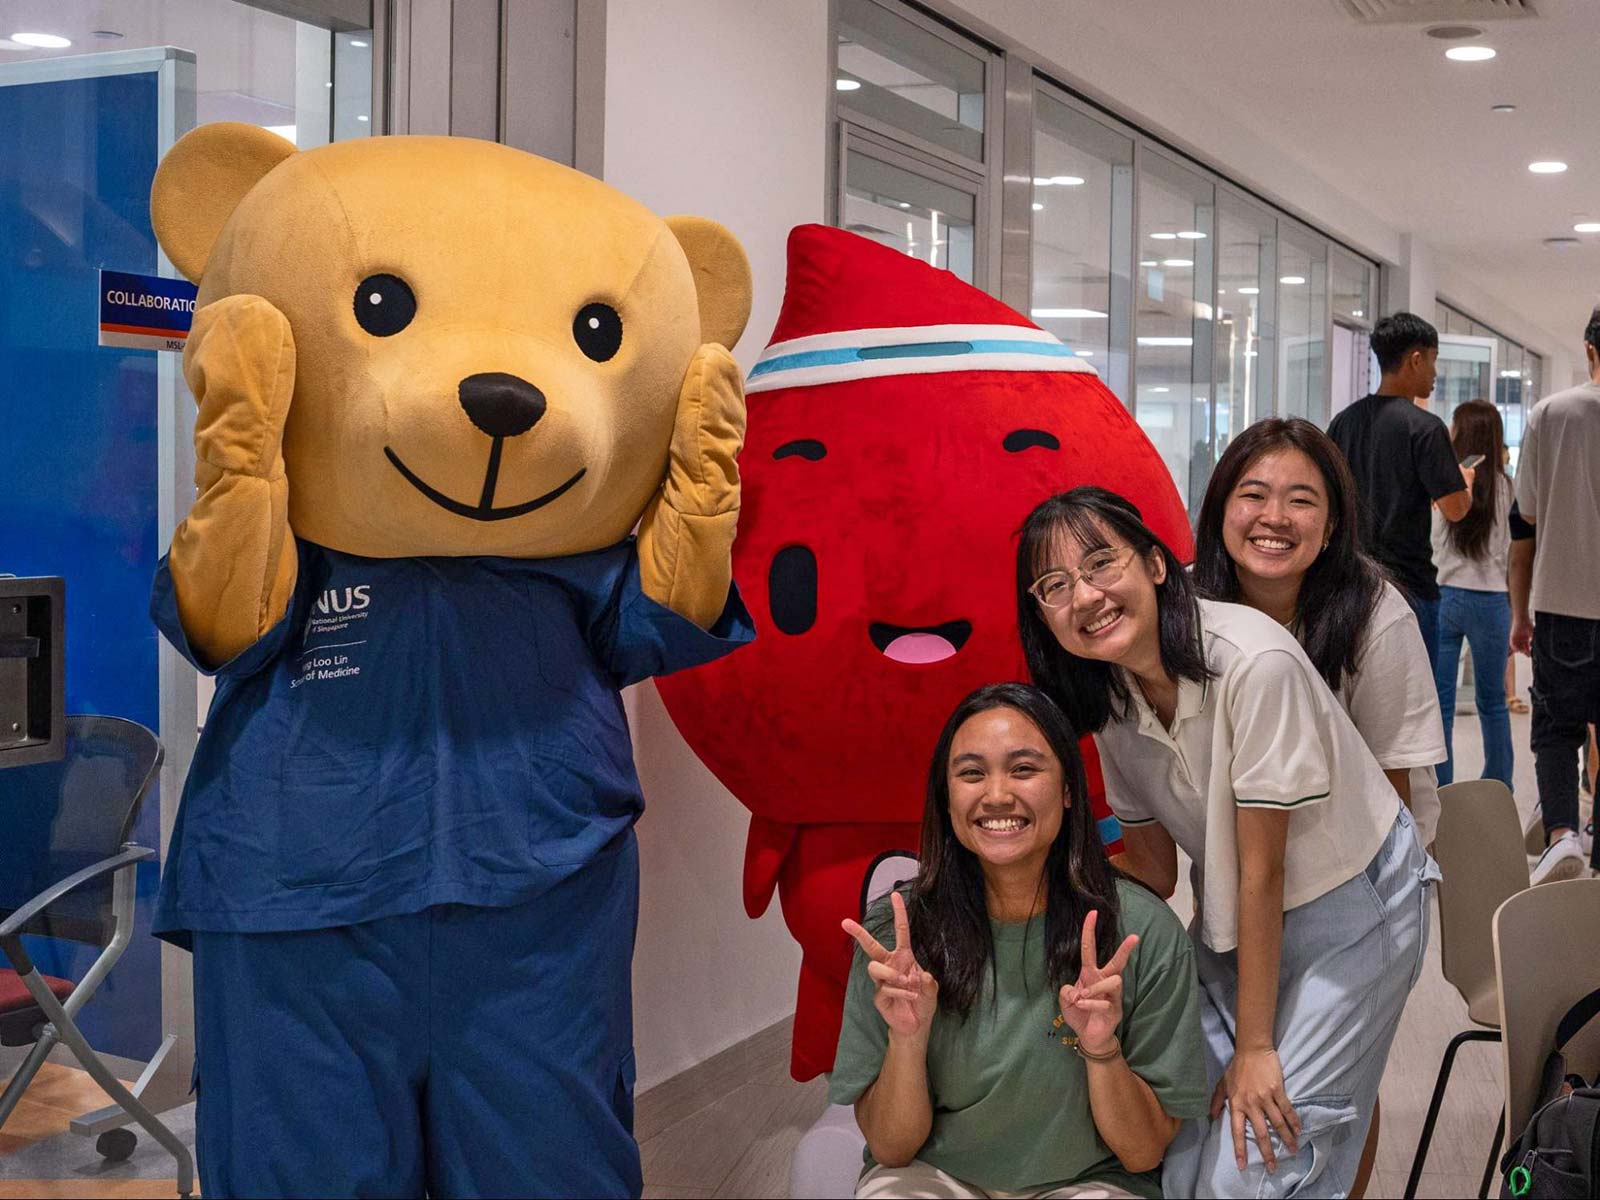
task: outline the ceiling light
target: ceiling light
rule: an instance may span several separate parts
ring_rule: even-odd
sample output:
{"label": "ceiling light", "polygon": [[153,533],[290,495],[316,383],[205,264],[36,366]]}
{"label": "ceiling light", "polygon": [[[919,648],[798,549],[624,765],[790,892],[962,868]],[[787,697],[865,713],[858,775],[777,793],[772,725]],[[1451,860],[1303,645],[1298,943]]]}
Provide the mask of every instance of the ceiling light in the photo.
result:
{"label": "ceiling light", "polygon": [[858,90],[861,86],[860,81],[846,78],[837,78],[835,84],[836,90],[843,92]]}
{"label": "ceiling light", "polygon": [[1258,295],[1260,290],[1258,287],[1240,287],[1238,290],[1239,294],[1244,295]]}
{"label": "ceiling light", "polygon": [[334,86],[332,81],[326,81],[324,87],[330,90]]}
{"label": "ceiling light", "polygon": [[1037,187],[1042,187],[1051,186],[1053,180],[1048,177],[1034,177],[1032,183]]}
{"label": "ceiling light", "polygon": [[1364,316],[1364,310],[1352,310],[1351,316],[1360,317]]}
{"label": "ceiling light", "polygon": [[1170,388],[1165,386],[1154,386],[1146,389],[1152,393],[1162,394],[1170,392]]}
{"label": "ceiling light", "polygon": [[1279,282],[1286,285],[1302,285],[1306,283],[1306,278],[1296,275],[1287,275],[1280,278]]}
{"label": "ceiling light", "polygon": [[369,44],[366,40],[357,40],[353,39],[348,43],[351,48],[368,48]]}
{"label": "ceiling light", "polygon": [[1516,111],[1516,105],[1508,103],[1500,103],[1492,106],[1491,110],[1492,112],[1504,114]]}
{"label": "ceiling light", "polygon": [[1447,59],[1459,62],[1477,62],[1490,60],[1496,57],[1496,51],[1491,47],[1480,45],[1453,46],[1445,52]]}
{"label": "ceiling light", "polygon": [[1188,347],[1193,345],[1192,337],[1137,337],[1137,345],[1151,347]]}
{"label": "ceiling light", "polygon": [[1141,260],[1139,264],[1142,267],[1155,267],[1161,264],[1156,260]]}
{"label": "ceiling light", "polygon": [[1498,373],[1501,378],[1514,379],[1520,379],[1522,374],[1520,370],[1512,369],[1507,370],[1502,370]]}
{"label": "ceiling light", "polygon": [[1202,240],[1208,236],[1203,232],[1191,230],[1189,231],[1179,231],[1176,235],[1179,239],[1194,240]]}
{"label": "ceiling light", "polygon": [[1048,319],[1103,319],[1107,318],[1107,313],[1084,308],[1035,308],[1030,310],[1030,315],[1035,318]]}
{"label": "ceiling light", "polygon": [[34,32],[20,32],[11,35],[11,40],[17,43],[31,48],[50,49],[61,49],[70,47],[72,43],[70,39],[59,35]]}
{"label": "ceiling light", "polygon": [[1089,358],[1094,356],[1095,352],[1092,350],[1075,350],[1075,356],[1083,358]]}
{"label": "ceiling light", "polygon": [[901,201],[897,202],[897,206],[902,209],[909,209],[913,206],[909,202]]}
{"label": "ceiling light", "polygon": [[1158,232],[1148,235],[1154,240],[1176,240],[1179,235],[1172,232]]}
{"label": "ceiling light", "polygon": [[1193,265],[1193,261],[1188,259],[1174,258],[1162,260],[1162,265],[1169,267],[1188,267]]}
{"label": "ceiling light", "polygon": [[1600,222],[1581,222],[1573,226],[1574,232],[1581,233],[1600,233]]}
{"label": "ceiling light", "polygon": [[1556,174],[1565,172],[1568,168],[1566,163],[1558,160],[1534,161],[1528,165],[1528,170],[1533,173],[1542,174]]}
{"label": "ceiling light", "polygon": [[1060,175],[1051,177],[1050,182],[1058,186],[1080,186],[1084,184],[1085,180],[1081,177],[1070,175]]}
{"label": "ceiling light", "polygon": [[365,123],[369,122],[369,116],[365,114],[360,114],[355,118],[359,122]]}
{"label": "ceiling light", "polygon": [[1031,207],[1035,212],[1043,210],[1045,206],[1042,202],[1033,202]]}

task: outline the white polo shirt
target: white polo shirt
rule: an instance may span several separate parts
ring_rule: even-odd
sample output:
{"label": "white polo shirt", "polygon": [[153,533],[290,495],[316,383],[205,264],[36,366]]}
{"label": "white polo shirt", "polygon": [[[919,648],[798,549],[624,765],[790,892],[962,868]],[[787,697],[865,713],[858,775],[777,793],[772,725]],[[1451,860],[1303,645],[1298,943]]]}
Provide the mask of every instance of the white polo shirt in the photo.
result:
{"label": "white polo shirt", "polygon": [[1216,677],[1204,686],[1181,679],[1173,727],[1165,729],[1131,678],[1132,716],[1112,723],[1096,735],[1109,805],[1126,826],[1160,822],[1200,869],[1201,936],[1218,953],[1236,948],[1238,878],[1236,811],[1240,806],[1290,810],[1284,869],[1285,911],[1316,899],[1364,871],[1396,822],[1400,801],[1357,729],[1290,633],[1271,618],[1248,606],[1201,600],[1200,610],[1205,656]]}
{"label": "white polo shirt", "polygon": [[1412,811],[1423,846],[1432,844],[1441,811],[1435,766],[1445,760],[1444,730],[1433,672],[1415,614],[1398,588],[1386,582],[1366,629],[1353,674],[1345,677],[1337,696],[1382,769],[1408,769]]}

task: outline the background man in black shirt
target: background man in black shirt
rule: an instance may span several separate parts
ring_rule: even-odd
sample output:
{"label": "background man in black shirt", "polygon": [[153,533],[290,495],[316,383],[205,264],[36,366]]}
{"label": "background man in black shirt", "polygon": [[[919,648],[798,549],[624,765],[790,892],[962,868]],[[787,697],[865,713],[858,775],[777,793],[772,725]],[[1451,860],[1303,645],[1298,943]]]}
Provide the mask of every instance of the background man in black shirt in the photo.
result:
{"label": "background man in black shirt", "polygon": [[1433,326],[1413,313],[1401,312],[1379,320],[1370,338],[1382,374],[1378,390],[1336,415],[1328,431],[1349,463],[1361,498],[1362,544],[1392,575],[1416,613],[1431,662],[1436,659],[1439,593],[1431,551],[1430,504],[1436,503],[1444,518],[1455,523],[1469,512],[1474,472],[1457,464],[1447,428],[1440,419],[1412,402],[1432,394],[1439,339]]}

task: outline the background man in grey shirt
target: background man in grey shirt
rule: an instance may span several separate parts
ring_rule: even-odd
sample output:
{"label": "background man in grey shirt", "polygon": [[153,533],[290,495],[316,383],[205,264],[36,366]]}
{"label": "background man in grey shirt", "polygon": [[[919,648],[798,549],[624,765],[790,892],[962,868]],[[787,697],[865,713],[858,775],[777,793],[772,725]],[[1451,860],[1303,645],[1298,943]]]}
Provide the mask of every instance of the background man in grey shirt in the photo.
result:
{"label": "background man in grey shirt", "polygon": [[1536,529],[1531,573],[1514,561],[1511,573],[1512,647],[1533,657],[1532,745],[1547,847],[1532,877],[1536,884],[1583,874],[1586,857],[1578,835],[1578,756],[1587,740],[1587,724],[1600,721],[1600,310],[1595,310],[1583,335],[1590,382],[1544,398],[1532,409],[1524,435],[1516,484],[1519,514]]}

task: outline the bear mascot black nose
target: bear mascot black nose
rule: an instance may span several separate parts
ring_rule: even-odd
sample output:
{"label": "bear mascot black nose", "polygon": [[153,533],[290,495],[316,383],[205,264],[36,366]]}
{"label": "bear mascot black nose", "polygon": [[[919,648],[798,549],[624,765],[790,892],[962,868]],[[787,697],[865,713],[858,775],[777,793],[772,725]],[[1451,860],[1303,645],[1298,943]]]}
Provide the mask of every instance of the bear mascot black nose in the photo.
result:
{"label": "bear mascot black nose", "polygon": [[543,417],[547,406],[545,398],[538,388],[513,375],[497,372],[473,374],[459,382],[460,402],[474,425],[487,434],[496,438],[517,436],[528,431]]}

